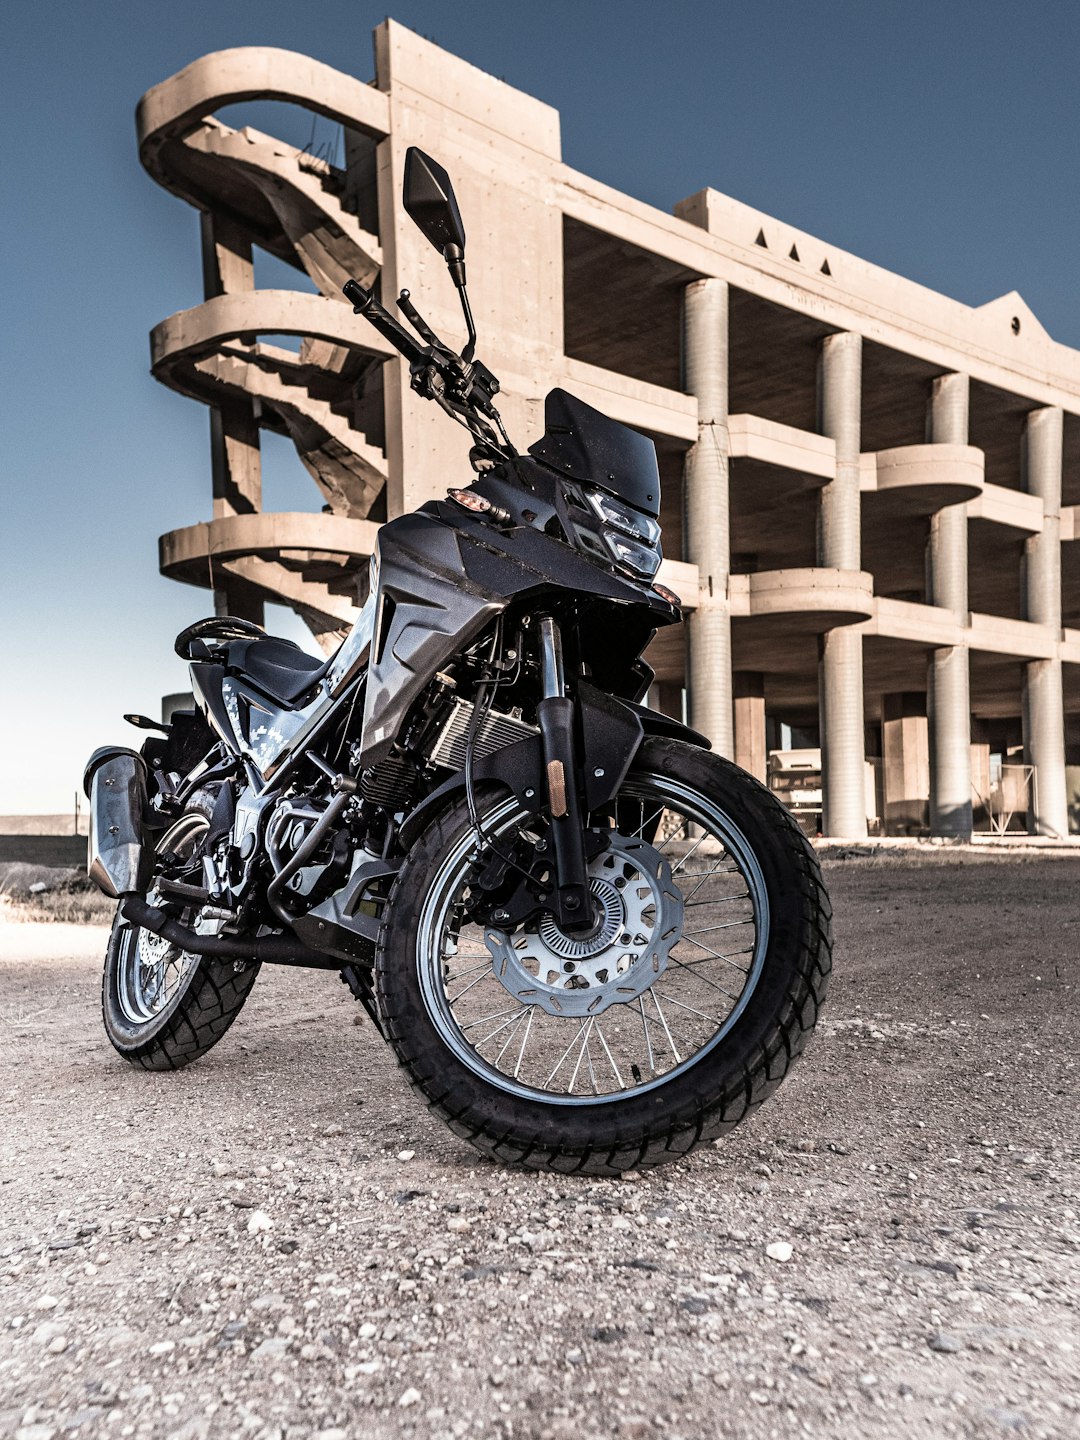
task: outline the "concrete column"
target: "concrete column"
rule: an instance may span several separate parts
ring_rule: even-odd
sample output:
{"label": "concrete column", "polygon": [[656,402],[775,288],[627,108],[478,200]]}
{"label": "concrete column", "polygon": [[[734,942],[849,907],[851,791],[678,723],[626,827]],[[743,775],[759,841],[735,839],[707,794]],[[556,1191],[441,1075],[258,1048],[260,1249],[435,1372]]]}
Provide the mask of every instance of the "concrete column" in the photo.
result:
{"label": "concrete column", "polygon": [[[238,397],[226,397],[217,405],[210,407],[211,455],[214,519],[261,510],[261,461],[258,402]],[[204,291],[206,299],[252,289],[254,285],[251,238],[232,221],[204,212],[201,217],[201,232]],[[264,624],[264,607],[260,591],[224,570],[211,574],[216,615],[227,614]]]}
{"label": "concrete column", "polygon": [[[1063,411],[1052,406],[1030,413],[1026,424],[1022,452],[1022,471],[1025,490],[1040,497],[1043,503],[1043,531],[1026,540],[1024,560],[1024,595],[1026,619],[1061,632],[1061,548],[1060,529],[1063,441]],[[1065,837],[1068,833],[1068,805],[1065,766],[1062,666],[1057,658],[1027,662],[1025,669],[1023,714],[1026,761],[1036,768],[1034,792],[1028,814],[1029,833]]]}
{"label": "concrete column", "polygon": [[927,698],[925,692],[898,692],[882,695],[882,778],[884,831],[889,835],[919,834],[925,831],[928,821],[929,777]]}
{"label": "concrete column", "polygon": [[698,440],[687,454],[684,466],[684,552],[686,560],[699,566],[699,603],[688,619],[687,694],[689,724],[709,737],[718,753],[730,758],[734,755],[731,667],[731,627],[728,591],[729,569],[728,307],[728,283],[711,277],[687,285],[684,298],[684,389],[698,400]]}
{"label": "concrete column", "polygon": [[733,674],[733,699],[735,760],[738,765],[765,784],[767,757],[764,685],[764,676],[759,672],[738,671]]}
{"label": "concrete column", "polygon": [[[929,818],[931,834],[959,839],[970,839],[972,828],[969,657],[967,646],[939,647],[929,655],[927,690],[928,699],[930,791]],[[966,505],[956,505],[940,510],[931,517],[927,559],[927,602],[951,611],[965,627],[968,615],[968,550]],[[927,412],[927,440],[933,444],[968,444],[969,386],[968,376],[952,373],[934,380]]]}
{"label": "concrete column", "polygon": [[[819,668],[819,709],[822,759],[823,831],[826,835],[854,839],[866,837],[865,757],[862,646],[861,636],[850,627],[839,627],[823,635]],[[841,333],[827,337],[822,344],[819,372],[819,428],[836,443],[836,477],[822,490],[818,520],[818,563],[824,567],[859,570],[861,553],[859,475],[861,432],[861,394],[862,338],[855,333]]]}

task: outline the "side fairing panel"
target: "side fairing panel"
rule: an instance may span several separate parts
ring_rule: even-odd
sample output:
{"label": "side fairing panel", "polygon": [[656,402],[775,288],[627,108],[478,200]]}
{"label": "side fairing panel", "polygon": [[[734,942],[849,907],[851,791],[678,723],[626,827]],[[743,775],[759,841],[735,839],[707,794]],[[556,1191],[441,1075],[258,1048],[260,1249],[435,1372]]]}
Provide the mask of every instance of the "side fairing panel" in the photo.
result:
{"label": "side fairing panel", "polygon": [[367,673],[361,764],[366,767],[386,757],[412,704],[439,669],[469,644],[506,605],[505,598],[483,592],[467,579],[455,531],[419,511],[383,527],[379,539],[379,602],[377,631]]}
{"label": "side fairing panel", "polygon": [[233,732],[235,748],[255,765],[260,774],[267,776],[272,773],[280,759],[290,751],[299,734],[308,727],[310,721],[330,703],[322,687],[309,705],[301,709],[280,708],[242,679],[227,676],[222,683],[221,690],[223,703]]}

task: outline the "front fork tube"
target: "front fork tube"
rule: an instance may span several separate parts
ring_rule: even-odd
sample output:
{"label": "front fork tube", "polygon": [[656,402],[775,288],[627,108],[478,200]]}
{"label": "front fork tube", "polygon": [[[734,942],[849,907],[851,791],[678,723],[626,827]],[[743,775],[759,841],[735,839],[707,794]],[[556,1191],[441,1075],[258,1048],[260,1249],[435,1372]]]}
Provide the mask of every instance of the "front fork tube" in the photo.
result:
{"label": "front fork tube", "polygon": [[552,910],[561,929],[572,933],[590,930],[595,923],[586,867],[583,827],[578,793],[574,727],[575,706],[566,694],[560,630],[553,618],[545,617],[539,622],[543,696],[536,710],[541,734],[557,885],[552,900]]}

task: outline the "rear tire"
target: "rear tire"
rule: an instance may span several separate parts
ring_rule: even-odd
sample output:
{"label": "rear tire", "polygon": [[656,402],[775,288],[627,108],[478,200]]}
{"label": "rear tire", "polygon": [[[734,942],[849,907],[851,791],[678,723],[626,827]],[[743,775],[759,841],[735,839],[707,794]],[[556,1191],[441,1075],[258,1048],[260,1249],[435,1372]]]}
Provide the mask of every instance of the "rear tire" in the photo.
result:
{"label": "rear tire", "polygon": [[[148,1070],[175,1070],[204,1055],[224,1035],[241,1009],[261,967],[255,960],[238,961],[190,955],[123,919],[118,910],[111,931],[102,980],[102,1012],[106,1033],[115,1050],[128,1062]],[[208,826],[206,807],[198,805],[198,796],[187,812],[163,835],[158,845],[159,852],[173,851],[187,866],[199,855]]]}
{"label": "rear tire", "polygon": [[[659,1023],[644,1011],[659,993],[672,1016],[700,1012],[684,1002],[697,994],[662,985],[711,972],[688,968],[685,959],[709,950],[708,942],[675,958],[641,998],[643,1042],[649,1045],[650,1076],[632,1064],[634,1084],[626,1084],[627,1068],[607,1053],[618,1087],[603,1079],[604,1053],[581,1038],[575,1077],[587,1052],[592,1095],[568,1092],[530,1088],[508,1073],[521,1034],[528,1045],[528,1010],[541,1011],[531,999],[521,1020],[501,1026],[514,1038],[506,1065],[489,1055],[470,1060],[464,1027],[453,1034],[453,1006],[465,990],[442,1007],[432,1002],[432,974],[441,966],[449,996],[452,969],[463,959],[480,992],[493,985],[490,1020],[500,1020],[495,1007],[515,1001],[484,967],[482,948],[459,949],[460,927],[432,962],[432,904],[448,865],[468,845],[472,826],[463,800],[434,821],[402,866],[384,911],[375,975],[378,1001],[387,1036],[411,1082],[454,1131],[494,1159],[531,1168],[607,1176],[672,1160],[731,1129],[777,1088],[804,1047],[824,1001],[831,964],[831,910],[816,856],[790,815],[762,785],[730,762],[677,740],[646,740],[624,787],[647,821],[644,795],[678,792],[699,796],[699,812],[722,816],[730,843],[724,842],[712,874],[743,877],[748,897],[730,896],[744,906],[753,903],[753,938],[743,994],[695,1053],[680,1057],[673,1041],[669,1078],[655,1065],[652,1040],[659,1038]],[[609,1002],[602,1023],[629,1033],[631,1004]],[[485,820],[514,809],[504,795],[482,791],[479,807]],[[721,920],[737,912],[729,909],[695,917],[718,922],[695,932],[720,945]],[[554,1019],[574,1048],[589,1020]],[[680,865],[691,876],[684,859],[672,868],[683,899],[698,893],[679,878]],[[619,832],[626,833],[624,801],[620,792]],[[693,944],[687,919],[678,945]],[[624,958],[618,980],[630,981]],[[611,986],[604,970],[597,989]],[[598,1020],[595,1034],[609,1050]],[[597,1086],[593,1058],[606,1092]],[[686,848],[696,832],[687,825]],[[538,1030],[553,1016],[547,1008]],[[718,868],[734,858],[735,869]]]}

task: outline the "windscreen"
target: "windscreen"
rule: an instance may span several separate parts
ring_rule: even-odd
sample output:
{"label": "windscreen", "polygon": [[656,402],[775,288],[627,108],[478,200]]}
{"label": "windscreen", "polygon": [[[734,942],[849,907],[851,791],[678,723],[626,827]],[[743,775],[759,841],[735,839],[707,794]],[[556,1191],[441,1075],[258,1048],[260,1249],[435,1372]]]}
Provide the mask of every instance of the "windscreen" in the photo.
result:
{"label": "windscreen", "polygon": [[529,453],[538,460],[573,479],[617,495],[636,508],[654,517],[660,514],[660,482],[655,447],[652,441],[638,432],[608,417],[561,389],[555,389],[545,399],[545,436],[529,448]]}

